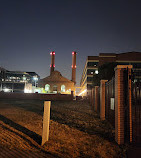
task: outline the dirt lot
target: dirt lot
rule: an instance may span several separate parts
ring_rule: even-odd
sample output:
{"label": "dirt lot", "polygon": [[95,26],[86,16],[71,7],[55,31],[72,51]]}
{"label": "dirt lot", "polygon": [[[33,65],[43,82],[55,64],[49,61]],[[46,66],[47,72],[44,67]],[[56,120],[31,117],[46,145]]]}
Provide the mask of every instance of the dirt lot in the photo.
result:
{"label": "dirt lot", "polygon": [[53,101],[51,104],[51,114],[50,129],[49,140],[42,148],[41,144],[42,128],[43,106],[43,101],[39,101],[17,100],[16,101],[0,100],[0,158],[3,157],[11,158],[20,157],[49,157],[74,158],[78,157],[83,158],[116,158],[125,157],[125,146],[119,146],[115,143],[114,138],[114,129],[105,121],[100,121],[100,120],[97,114],[93,112],[87,101]]}

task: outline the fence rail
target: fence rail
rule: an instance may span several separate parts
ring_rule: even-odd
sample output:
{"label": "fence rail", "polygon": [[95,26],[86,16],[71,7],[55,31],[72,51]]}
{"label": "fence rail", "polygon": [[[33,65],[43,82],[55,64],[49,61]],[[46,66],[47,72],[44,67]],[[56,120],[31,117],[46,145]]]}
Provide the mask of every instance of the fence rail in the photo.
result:
{"label": "fence rail", "polygon": [[141,82],[133,82],[132,85],[132,113],[133,129],[133,142],[140,143],[141,143]]}
{"label": "fence rail", "polygon": [[115,99],[115,78],[111,78],[113,79],[111,80],[107,82],[106,81],[105,88],[105,116],[108,121],[114,126],[115,126],[115,105],[114,101]]}

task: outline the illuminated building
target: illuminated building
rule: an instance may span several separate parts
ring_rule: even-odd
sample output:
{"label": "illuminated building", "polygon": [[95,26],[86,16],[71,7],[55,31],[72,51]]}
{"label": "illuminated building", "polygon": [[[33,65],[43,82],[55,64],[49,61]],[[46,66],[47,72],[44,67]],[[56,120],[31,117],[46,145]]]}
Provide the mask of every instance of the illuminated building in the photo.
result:
{"label": "illuminated building", "polygon": [[85,96],[89,95],[90,93],[91,88],[93,83],[93,75],[98,74],[98,67],[106,63],[110,63],[113,62],[118,64],[119,65],[133,65],[133,69],[134,73],[136,76],[136,80],[141,80],[141,52],[128,52],[126,53],[117,54],[113,53],[100,53],[99,56],[88,56],[86,61],[84,69],[82,75],[80,83],[81,91],[80,90],[80,95]]}
{"label": "illuminated building", "polygon": [[30,81],[32,84],[32,86],[38,87],[38,81],[40,80],[40,76],[35,72],[25,72],[30,75]]}
{"label": "illuminated building", "polygon": [[[38,82],[38,80],[36,81],[34,80],[35,75],[37,79],[41,78],[39,76],[39,75],[34,72],[30,72],[26,73],[28,72],[14,71],[9,71],[3,68],[0,68],[0,91],[9,92],[30,92],[31,94],[32,90],[32,86],[35,86],[39,83]],[[37,82],[36,85],[35,84],[35,82],[36,82]]]}
{"label": "illuminated building", "polygon": [[76,75],[76,52],[72,52],[72,80],[70,80],[62,76],[60,72],[55,70],[55,53],[54,51],[50,53],[51,57],[50,74],[51,75],[42,79],[40,79],[39,83],[39,87],[44,90],[44,93],[53,93],[70,94],[72,90],[74,93],[75,91]]}

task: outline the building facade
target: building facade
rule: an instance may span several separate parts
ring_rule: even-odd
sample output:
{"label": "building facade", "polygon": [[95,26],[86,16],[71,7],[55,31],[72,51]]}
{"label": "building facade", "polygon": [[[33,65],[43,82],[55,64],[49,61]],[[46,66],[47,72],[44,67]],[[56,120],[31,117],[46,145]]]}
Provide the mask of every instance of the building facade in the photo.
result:
{"label": "building facade", "polygon": [[60,72],[58,71],[53,71],[50,76],[44,78],[39,81],[39,87],[44,88],[45,92],[48,93],[56,93],[67,94],[71,94],[71,91],[75,91],[75,89],[74,82],[62,76]]}
{"label": "building facade", "polygon": [[117,54],[113,53],[100,53],[99,56],[88,56],[86,61],[84,69],[82,75],[80,83],[81,90],[79,95],[86,96],[90,94],[90,92],[93,82],[93,75],[98,74],[98,68],[102,65],[107,63],[111,63],[113,62],[117,64],[118,65],[133,65],[133,70],[136,75],[136,80],[141,80],[141,52],[128,52],[126,53]]}
{"label": "building facade", "polygon": [[32,91],[32,85],[33,87],[37,85],[38,85],[38,81],[40,78],[38,74],[34,72],[31,72],[27,73],[29,72],[15,71],[10,71],[3,68],[0,68],[0,91],[9,92],[24,92],[31,93]]}
{"label": "building facade", "polygon": [[76,74],[76,52],[72,52],[72,79],[70,80],[62,76],[60,72],[55,70],[55,53],[54,51],[50,53],[51,57],[50,71],[50,75],[44,78],[39,80],[39,84],[38,86],[40,89],[42,94],[43,93],[56,93],[67,94],[71,94],[71,92],[72,90],[75,95]]}

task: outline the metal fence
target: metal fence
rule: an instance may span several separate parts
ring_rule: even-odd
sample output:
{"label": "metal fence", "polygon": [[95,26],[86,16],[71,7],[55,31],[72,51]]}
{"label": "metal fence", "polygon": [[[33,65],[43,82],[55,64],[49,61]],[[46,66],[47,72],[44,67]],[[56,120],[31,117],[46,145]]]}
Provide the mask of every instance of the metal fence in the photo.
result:
{"label": "metal fence", "polygon": [[[133,71],[131,71],[127,68],[128,69],[123,69],[119,72],[121,73],[120,88],[121,95],[120,100],[122,105],[122,109],[123,110],[119,111],[122,116],[122,118],[124,122],[122,122],[123,126],[124,136],[124,141],[127,142],[132,141],[132,133],[133,135],[133,142],[137,144],[137,143],[141,143],[141,83],[139,79],[137,81],[136,76]],[[111,78],[113,79],[105,83],[105,117],[115,128],[115,86],[118,87],[115,84],[115,78]],[[100,87],[93,93],[95,93],[93,99],[94,103],[96,103],[97,107],[97,112],[100,113]],[[97,87],[96,85],[95,89]],[[96,98],[94,97],[97,96]],[[132,98],[132,103],[131,101]],[[132,115],[132,119],[131,117]]]}
{"label": "metal fence", "polygon": [[137,143],[141,143],[141,82],[132,82],[132,113],[133,129],[133,142]]}
{"label": "metal fence", "polygon": [[97,104],[98,104],[97,108],[97,112],[100,113],[100,87],[98,87],[98,98],[97,102],[98,100]]}
{"label": "metal fence", "polygon": [[105,88],[105,116],[108,121],[114,126],[115,126],[115,105],[114,101],[115,99],[115,78],[111,78],[113,79],[111,80],[107,82],[106,81]]}

